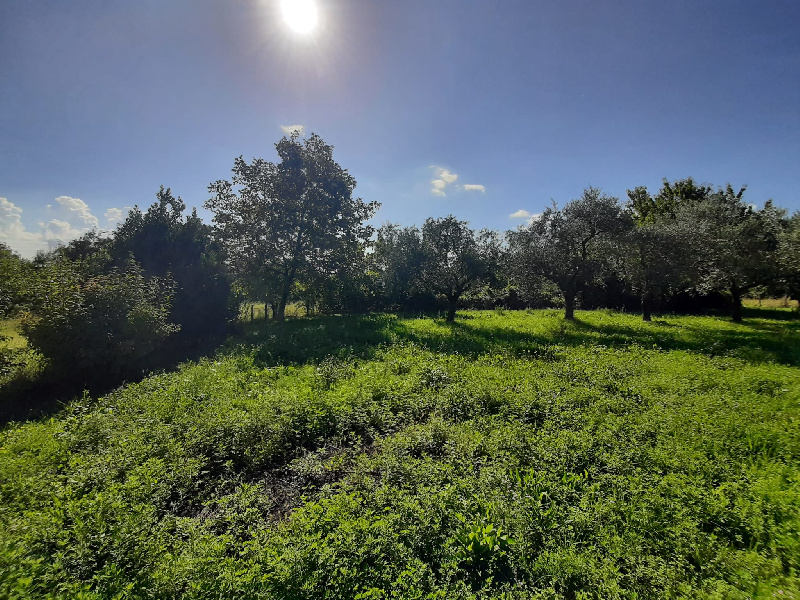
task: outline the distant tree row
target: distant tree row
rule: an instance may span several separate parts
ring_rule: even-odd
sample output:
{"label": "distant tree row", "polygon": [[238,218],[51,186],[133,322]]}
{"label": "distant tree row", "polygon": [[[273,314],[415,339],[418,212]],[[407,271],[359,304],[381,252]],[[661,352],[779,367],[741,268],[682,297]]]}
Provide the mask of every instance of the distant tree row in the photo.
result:
{"label": "distant tree row", "polygon": [[699,298],[724,293],[729,297],[733,320],[741,321],[741,296],[758,287],[767,286],[771,293],[798,296],[798,214],[790,218],[769,201],[759,210],[743,200],[744,191],[697,184],[692,178],[665,184],[654,196],[641,186],[629,191],[625,204],[591,187],[560,209],[555,203],[525,226],[502,235],[488,230],[476,231],[452,216],[427,220],[421,228],[387,224],[374,231],[364,224],[379,206],[351,197],[356,181],[332,159],[332,148],[314,134],[306,141],[286,137],[276,145],[281,162],[235,160],[232,181],[219,181],[209,186],[213,196],[205,205],[214,212],[215,234],[228,255],[228,263],[241,289],[251,301],[265,301],[276,319],[282,319],[288,301],[304,302],[308,311],[343,312],[378,310],[425,310],[443,304],[451,321],[460,303],[534,305],[554,301],[552,290],[557,289],[567,319],[573,319],[576,304],[590,295],[596,299],[615,286],[617,296],[606,304],[628,304],[635,296],[645,319],[650,320],[653,309],[676,295]]}
{"label": "distant tree row", "polygon": [[505,233],[473,229],[453,216],[426,220],[420,228],[388,223],[376,229],[367,224],[380,205],[353,197],[356,180],[333,159],[333,148],[313,133],[308,139],[284,138],[276,144],[279,161],[234,159],[233,178],[212,183],[206,207],[215,214],[209,226],[163,186],[146,212],[135,207],[116,231],[107,237],[94,232],[31,261],[22,260],[6,246],[0,246],[0,317],[24,311],[24,333],[62,374],[88,380],[113,371],[114,378],[127,377],[154,364],[154,356],[177,354],[221,336],[243,302],[264,302],[276,320],[283,320],[289,302],[303,303],[308,313],[446,310],[447,320],[453,321],[459,306],[494,307],[563,306],[566,319],[573,319],[578,306],[640,307],[644,319],[681,298],[689,309],[700,306],[703,298],[726,298],[734,321],[742,320],[742,296],[757,289],[773,294],[800,298],[800,213],[789,216],[769,200],[760,210],[744,200],[744,189],[697,184],[692,178],[664,184],[655,195],[642,186],[630,190],[624,203],[591,187],[561,208],[554,203],[526,225]]}

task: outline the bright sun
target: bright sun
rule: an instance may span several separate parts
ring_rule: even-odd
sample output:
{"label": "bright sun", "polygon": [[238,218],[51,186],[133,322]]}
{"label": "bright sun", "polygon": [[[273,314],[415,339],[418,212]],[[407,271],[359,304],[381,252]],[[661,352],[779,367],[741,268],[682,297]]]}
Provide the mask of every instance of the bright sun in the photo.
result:
{"label": "bright sun", "polygon": [[317,23],[317,9],[313,0],[281,0],[281,6],[284,17],[288,25],[297,32],[302,33],[307,33],[313,30]]}

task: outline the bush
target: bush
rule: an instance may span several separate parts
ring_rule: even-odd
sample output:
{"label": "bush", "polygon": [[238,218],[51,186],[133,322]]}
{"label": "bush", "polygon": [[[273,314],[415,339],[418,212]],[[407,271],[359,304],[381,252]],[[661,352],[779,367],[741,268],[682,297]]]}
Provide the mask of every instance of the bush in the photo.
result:
{"label": "bush", "polygon": [[23,322],[23,331],[32,346],[48,359],[50,368],[59,378],[86,383],[116,381],[138,373],[150,366],[148,361],[166,338],[180,328],[168,321],[174,284],[170,279],[145,278],[140,267],[131,261],[124,270],[113,269],[107,274],[85,278],[69,263],[62,261],[51,266],[38,291],[39,302],[35,314],[28,314]]}

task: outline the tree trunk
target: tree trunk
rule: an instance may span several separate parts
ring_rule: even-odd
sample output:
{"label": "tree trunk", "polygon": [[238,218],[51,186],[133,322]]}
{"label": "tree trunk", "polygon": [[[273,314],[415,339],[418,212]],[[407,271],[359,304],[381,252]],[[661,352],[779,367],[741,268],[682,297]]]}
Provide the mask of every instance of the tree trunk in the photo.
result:
{"label": "tree trunk", "polygon": [[732,298],[732,318],[733,322],[740,323],[742,322],[742,314],[741,291],[735,283],[731,286],[730,290]]}
{"label": "tree trunk", "polygon": [[652,295],[648,290],[643,293],[641,297],[641,301],[642,315],[643,321],[648,322],[652,320],[651,310],[652,302]]}
{"label": "tree trunk", "polygon": [[575,290],[566,290],[563,292],[565,303],[565,320],[574,321]]}
{"label": "tree trunk", "polygon": [[448,298],[448,311],[446,319],[446,322],[454,322],[457,310],[458,304],[458,297]]}
{"label": "tree trunk", "polygon": [[288,300],[288,291],[285,291],[281,296],[275,312],[274,313],[274,319],[277,321],[284,321],[285,317],[285,310]]}

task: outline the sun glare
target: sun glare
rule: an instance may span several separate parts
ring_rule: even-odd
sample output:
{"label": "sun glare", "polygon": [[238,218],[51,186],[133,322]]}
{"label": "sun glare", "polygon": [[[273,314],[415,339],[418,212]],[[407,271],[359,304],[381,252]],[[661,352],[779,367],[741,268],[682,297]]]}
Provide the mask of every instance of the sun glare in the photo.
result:
{"label": "sun glare", "polygon": [[284,17],[290,28],[299,33],[307,33],[313,30],[317,23],[317,8],[313,0],[281,0],[281,6]]}

